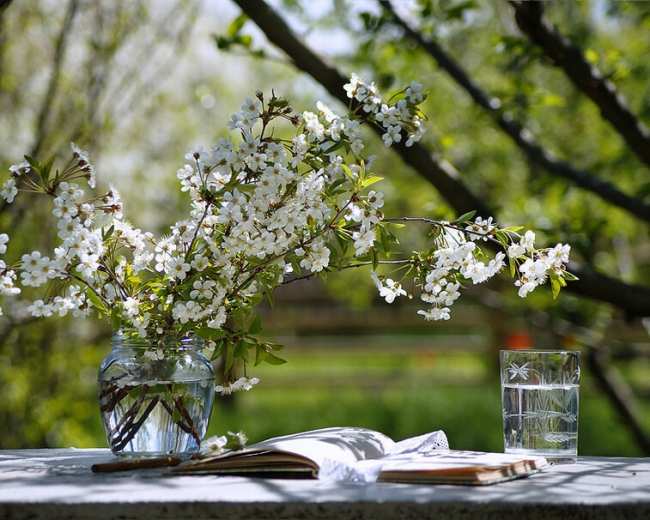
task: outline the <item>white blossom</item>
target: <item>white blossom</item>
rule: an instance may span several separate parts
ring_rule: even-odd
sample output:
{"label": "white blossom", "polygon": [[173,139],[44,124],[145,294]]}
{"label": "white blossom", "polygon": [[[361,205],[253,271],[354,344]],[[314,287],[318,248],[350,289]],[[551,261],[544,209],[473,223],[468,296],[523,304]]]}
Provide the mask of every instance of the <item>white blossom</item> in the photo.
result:
{"label": "white blossom", "polygon": [[507,248],[507,253],[510,258],[518,258],[526,254],[531,253],[534,249],[535,233],[529,229],[521,238],[519,243],[514,243]]}
{"label": "white blossom", "polygon": [[416,313],[423,316],[426,321],[450,320],[450,312],[449,308],[445,307],[441,308],[433,307],[428,310],[418,310]]}
{"label": "white blossom", "polygon": [[399,143],[402,139],[400,126],[396,125],[393,125],[388,127],[386,131],[382,136],[383,141],[386,146],[390,146],[394,143]]}
{"label": "white blossom", "polygon": [[381,281],[374,271],[370,274],[379,292],[380,297],[384,298],[387,303],[393,303],[395,299],[399,296],[407,294],[400,284],[389,278],[385,279],[385,284]]}
{"label": "white blossom", "polygon": [[209,262],[208,258],[202,255],[196,255],[193,259],[190,266],[198,272],[200,272],[204,270],[208,267],[209,263]]}
{"label": "white blossom", "polygon": [[375,231],[371,229],[364,232],[354,232],[352,237],[354,241],[355,256],[361,256],[369,252],[372,247],[373,247],[375,239]]}
{"label": "white blossom", "polygon": [[10,178],[6,180],[0,189],[0,196],[9,204],[13,202],[18,192],[16,185],[16,182],[14,178]]}
{"label": "white blossom", "polygon": [[187,274],[191,269],[190,264],[186,262],[182,257],[173,256],[169,260],[166,265],[165,271],[170,277],[182,280],[186,278]]}
{"label": "white blossom", "polygon": [[215,392],[221,395],[229,395],[235,392],[240,391],[248,391],[252,389],[255,385],[259,384],[260,380],[256,377],[250,378],[242,377],[231,383],[223,385],[215,385]]}
{"label": "white blossom", "polygon": [[[280,284],[344,266],[371,263],[353,258],[368,255],[377,260],[384,250],[374,245],[379,238],[384,247],[389,228],[383,217],[384,194],[364,187],[375,170],[372,157],[363,157],[366,123],[379,128],[383,143],[412,145],[422,138],[425,128],[418,105],[426,98],[422,85],[415,82],[384,102],[376,86],[354,75],[344,87],[354,112],[340,115],[323,103],[297,116],[286,104],[281,116],[271,116],[262,94],[246,99],[227,125],[238,137],[219,139],[211,148],[197,147],[187,153],[176,175],[188,202],[188,213],[159,238],[132,226],[124,216],[124,205],[118,191],[111,186],[105,194],[86,194],[79,179],[86,179],[91,189],[96,187],[95,172],[87,153],[72,143],[73,161],[59,174],[38,180],[43,196],[51,196],[57,237],[51,253],[35,251],[21,255],[19,262],[8,267],[0,258],[0,295],[17,296],[23,287],[47,286],[47,297],[29,302],[27,310],[33,317],[86,316],[93,310],[109,315],[139,337],[153,336],[145,355],[148,362],[163,360],[169,354],[156,343],[168,334],[183,334],[215,328],[214,337],[226,337],[243,332],[225,326],[229,316],[250,311],[262,295]],[[489,260],[478,244],[494,236],[499,229],[491,218],[478,217],[464,229],[452,229],[448,222],[432,222],[440,231],[431,250],[394,261],[404,267],[426,308],[417,312],[427,320],[447,320],[464,284],[485,282],[503,269],[506,256],[502,251]],[[548,249],[535,250],[533,232],[528,231],[516,243],[505,230],[510,241],[504,248],[518,270],[515,284],[522,297],[549,279],[569,278],[565,270],[571,248],[563,243]],[[10,167],[10,177],[0,186],[0,196],[10,204],[20,189],[34,190],[33,176],[38,176],[26,162]],[[400,282],[371,273],[380,296],[388,303],[408,294]],[[215,388],[220,393],[250,390],[260,380],[243,377]],[[295,134],[289,138],[273,126],[285,119],[295,126]],[[0,255],[7,253],[8,233],[0,233]]]}
{"label": "white blossom", "polygon": [[484,220],[483,218],[479,216],[474,221],[474,222],[466,226],[465,230],[466,229],[469,233],[470,238],[474,240],[478,239],[482,239],[483,241],[487,241],[489,236],[496,227],[493,222],[492,216]]}

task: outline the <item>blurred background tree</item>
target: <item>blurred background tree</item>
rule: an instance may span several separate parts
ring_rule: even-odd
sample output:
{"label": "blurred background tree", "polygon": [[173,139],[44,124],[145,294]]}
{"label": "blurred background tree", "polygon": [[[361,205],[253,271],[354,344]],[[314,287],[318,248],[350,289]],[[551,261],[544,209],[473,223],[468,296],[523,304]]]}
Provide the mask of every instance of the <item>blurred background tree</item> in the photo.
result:
{"label": "blurred background tree", "polygon": [[[418,321],[409,302],[390,308],[378,302],[366,272],[345,272],[323,281],[292,284],[265,313],[266,331],[288,346],[288,365],[259,370],[263,384],[252,392],[216,405],[210,430],[245,429],[252,438],[329,425],[353,424],[377,428],[396,438],[444,427],[454,447],[501,450],[501,425],[496,353],[499,346],[579,348],[585,353],[579,443],[582,454],[631,455],[649,451],[650,349],[643,316],[650,316],[650,276],[648,134],[641,125],[650,116],[650,91],[647,32],[650,27],[650,7],[644,3],[605,1],[535,4],[454,0],[388,1],[224,1],[107,2],[26,0],[0,8],[0,164],[7,167],[28,151],[43,157],[63,150],[72,139],[93,152],[102,183],[115,185],[126,200],[126,213],[137,225],[160,231],[182,213],[187,201],[177,195],[175,173],[186,150],[199,143],[209,145],[224,132],[227,117],[255,89],[283,93],[301,111],[320,98],[332,102],[343,94],[339,78],[355,70],[387,92],[414,78],[426,85],[429,132],[421,148],[388,152],[378,139],[371,139],[388,202],[386,212],[446,218],[470,208],[493,212],[501,221],[534,227],[543,241],[572,243],[581,279],[555,303],[546,291],[520,302],[507,280],[496,281],[464,298],[451,322],[433,325]],[[18,305],[0,321],[0,447],[95,446],[104,443],[95,397],[95,371],[109,344],[110,331],[93,321],[28,320]],[[49,238],[35,218],[50,210],[36,205],[1,208],[0,229],[12,229],[15,250],[43,247]],[[424,239],[413,233],[402,244],[408,250]]]}

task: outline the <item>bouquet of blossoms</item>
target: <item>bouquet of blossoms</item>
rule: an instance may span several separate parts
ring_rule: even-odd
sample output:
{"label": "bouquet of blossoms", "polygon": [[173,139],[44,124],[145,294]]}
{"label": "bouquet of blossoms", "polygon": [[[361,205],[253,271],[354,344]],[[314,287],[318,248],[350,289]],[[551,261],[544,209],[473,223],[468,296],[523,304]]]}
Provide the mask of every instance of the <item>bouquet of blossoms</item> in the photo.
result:
{"label": "bouquet of blossoms", "polygon": [[[380,127],[386,147],[398,142],[409,146],[423,137],[425,119],[418,106],[426,99],[421,85],[414,82],[385,101],[374,85],[365,83],[354,75],[345,87],[350,101],[348,113],[341,116],[319,101],[314,112],[295,113],[285,98],[260,93],[246,101],[227,123],[237,139],[223,139],[211,148],[191,151],[176,176],[189,199],[188,217],[172,225],[166,235],[157,237],[132,226],[124,216],[122,200],[114,187],[102,194],[88,193],[82,185],[95,189],[95,173],[87,153],[73,144],[70,160],[60,169],[27,156],[25,162],[12,166],[0,193],[8,204],[29,191],[50,197],[60,243],[48,254],[37,251],[13,255],[14,261],[0,261],[0,290],[3,295],[18,295],[22,288],[50,285],[46,297],[32,301],[27,309],[35,318],[69,314],[84,317],[94,312],[111,320],[114,328],[146,340],[145,359],[164,359],[169,338],[202,337],[211,359],[223,358],[225,377],[215,389],[222,393],[251,388],[259,380],[245,377],[248,364],[284,362],[277,354],[280,346],[261,338],[256,306],[281,285],[323,273],[367,265],[380,295],[389,303],[409,293],[417,293],[424,306],[418,313],[426,320],[449,320],[451,307],[465,285],[483,283],[508,266],[522,298],[549,279],[555,293],[573,277],[566,269],[570,246],[537,249],[533,232],[514,227],[499,227],[490,216],[467,214],[452,222],[415,217],[391,217],[383,214],[384,195],[376,189],[379,169],[364,154],[363,126]],[[429,227],[431,240],[428,249],[400,255],[395,231],[409,222]],[[277,125],[285,125],[294,130],[290,138],[278,137]],[[0,233],[0,253],[6,254],[8,235]],[[379,265],[389,272],[389,277],[375,273]]]}

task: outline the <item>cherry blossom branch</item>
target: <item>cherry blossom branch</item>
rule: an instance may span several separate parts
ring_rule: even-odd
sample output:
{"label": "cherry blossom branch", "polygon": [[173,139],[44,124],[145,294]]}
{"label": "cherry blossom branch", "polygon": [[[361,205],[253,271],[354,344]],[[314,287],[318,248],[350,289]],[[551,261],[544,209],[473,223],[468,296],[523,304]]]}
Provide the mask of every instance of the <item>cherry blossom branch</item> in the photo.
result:
{"label": "cherry blossom branch", "polygon": [[[426,224],[437,227],[453,229],[461,232],[466,235],[480,237],[497,245],[501,248],[503,248],[503,244],[495,239],[492,232],[475,231],[466,229],[449,222],[441,221],[423,217],[388,217],[383,219],[384,222],[394,223],[407,222],[413,222]],[[516,236],[519,236],[515,233],[512,233]]]}
{"label": "cherry blossom branch", "polygon": [[[334,67],[326,62],[312,50],[305,45],[281,16],[263,0],[233,0],[241,9],[262,31],[271,43],[286,53],[291,59],[296,68],[310,75],[346,107],[354,102],[341,91],[346,81],[345,77]],[[462,214],[475,209],[479,215],[495,215],[483,198],[476,196],[461,180],[461,176],[451,164],[428,150],[419,143],[409,148],[399,145],[395,148],[404,162],[413,167],[416,172],[431,183],[458,214]],[[623,310],[630,316],[643,316],[650,315],[650,288],[635,284],[628,283],[596,271],[588,264],[581,265],[572,261],[568,268],[580,278],[568,286],[567,290],[581,296],[612,304]]]}
{"label": "cherry blossom branch", "polygon": [[[336,272],[349,269],[372,266],[374,262],[370,261],[365,262],[360,262],[353,264],[349,264],[337,267],[331,271],[336,271]],[[411,259],[404,259],[402,260],[379,260],[375,263],[378,265],[410,265],[415,262]],[[310,273],[284,280],[281,285],[287,285],[291,283],[312,278],[318,275],[320,273]]]}
{"label": "cherry blossom branch", "polygon": [[209,211],[211,203],[207,201],[205,203],[205,208],[196,226],[194,233],[190,242],[187,248],[185,258],[186,263],[191,254],[199,232],[202,225]]}

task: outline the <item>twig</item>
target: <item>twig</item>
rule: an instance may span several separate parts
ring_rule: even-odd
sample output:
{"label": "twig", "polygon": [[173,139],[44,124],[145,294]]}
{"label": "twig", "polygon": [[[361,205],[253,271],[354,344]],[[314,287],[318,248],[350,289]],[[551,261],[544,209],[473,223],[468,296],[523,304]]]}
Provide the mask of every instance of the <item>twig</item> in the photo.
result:
{"label": "twig", "polygon": [[154,468],[175,466],[181,463],[182,459],[178,457],[170,456],[155,458],[133,459],[121,460],[113,462],[92,464],[91,469],[95,473],[125,471],[139,469],[150,469]]}
{"label": "twig", "polygon": [[117,436],[112,443],[119,440],[123,433],[119,433],[121,429],[127,423],[132,423],[135,418],[140,410],[141,406],[145,399],[145,394],[143,393],[131,406],[124,414],[120,419],[113,430],[113,431],[119,434]]}
{"label": "twig", "polygon": [[436,41],[425,37],[413,28],[395,12],[389,0],[379,0],[380,3],[406,35],[424,49],[449,76],[470,95],[476,104],[490,114],[504,133],[506,133],[531,161],[538,164],[551,174],[567,179],[579,187],[597,195],[606,201],[621,208],[646,222],[650,222],[650,205],[642,200],[620,191],[615,185],[604,179],[600,178],[591,172],[577,168],[568,162],[555,157],[535,140],[531,131],[502,110],[502,102],[497,98],[486,93],[454,59]]}
{"label": "twig", "polygon": [[70,0],[65,15],[63,23],[56,42],[53,61],[52,68],[46,92],[38,114],[35,135],[36,133],[35,141],[30,152],[30,156],[37,156],[41,149],[46,135],[46,128],[51,108],[58,89],[61,70],[71,29],[79,4],[78,0]]}
{"label": "twig", "polygon": [[187,423],[191,431],[191,434],[194,438],[199,446],[201,442],[201,437],[196,430],[194,424],[193,420],[183,403],[181,397],[175,397],[174,401],[176,408]]}
{"label": "twig", "polygon": [[402,222],[418,222],[437,227],[445,228],[445,227],[459,231],[467,235],[471,235],[481,237],[488,241],[489,241],[498,246],[499,249],[503,249],[503,245],[489,233],[478,232],[465,229],[452,223],[445,223],[432,219],[424,217],[394,217],[382,219],[386,222],[393,222],[397,223]]}
{"label": "twig", "polygon": [[[112,446],[120,442],[124,436],[132,426],[138,415],[146,397],[146,391],[148,387],[145,384],[142,388],[143,392],[140,396],[134,403],[125,413],[110,434],[116,433],[111,438],[111,446]],[[139,387],[133,387],[128,390],[135,389]],[[129,393],[127,389],[127,395]]]}
{"label": "twig", "polygon": [[193,426],[193,421],[190,420],[190,425],[186,424],[181,420],[176,420],[174,417],[174,411],[171,405],[164,399],[160,401],[160,402],[172,419],[177,426],[186,433],[191,434],[200,446],[200,437]]}
{"label": "twig", "polygon": [[646,165],[650,166],[650,132],[629,109],[613,83],[604,77],[600,71],[586,60],[581,49],[566,38],[550,23],[543,18],[543,2],[535,1],[510,1],[515,11],[515,19],[520,29],[533,43],[537,44],[554,64],[563,70],[566,75],[579,90],[593,101],[600,110],[602,115],[615,128],[631,149]]}
{"label": "twig", "polygon": [[[303,275],[299,276],[283,281],[281,285],[286,285],[295,282],[312,278],[320,273],[313,272]],[[373,265],[374,262],[368,261],[366,262],[361,262],[354,264],[350,264],[336,267],[337,271],[368,266]],[[410,259],[404,259],[402,260],[381,260],[377,261],[377,265],[404,265],[412,262]]]}
{"label": "twig", "polygon": [[115,407],[123,399],[128,395],[130,389],[123,387],[116,392],[111,395],[111,400],[107,403],[100,406],[101,412],[109,412],[113,411]]}
{"label": "twig", "polygon": [[127,436],[118,444],[113,446],[113,451],[118,451],[124,448],[134,437],[155,407],[159,401],[159,397],[157,396],[152,399],[147,407],[142,414],[139,420],[132,425],[128,432]]}

